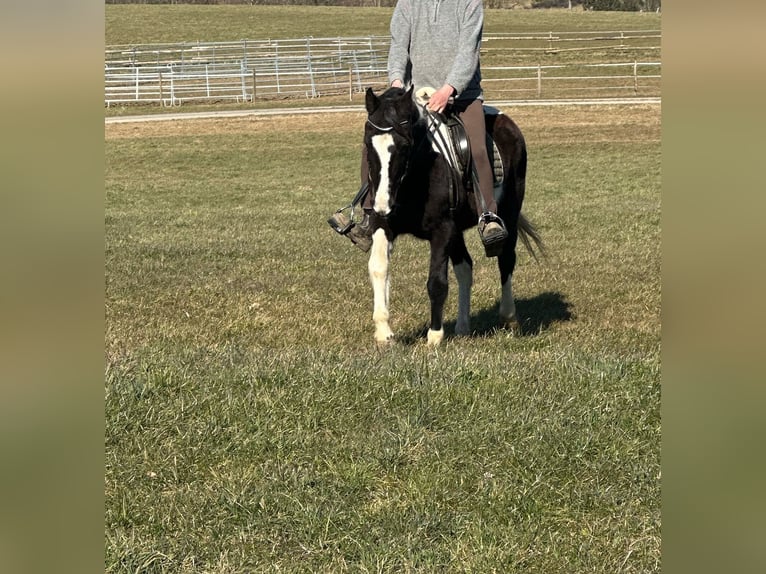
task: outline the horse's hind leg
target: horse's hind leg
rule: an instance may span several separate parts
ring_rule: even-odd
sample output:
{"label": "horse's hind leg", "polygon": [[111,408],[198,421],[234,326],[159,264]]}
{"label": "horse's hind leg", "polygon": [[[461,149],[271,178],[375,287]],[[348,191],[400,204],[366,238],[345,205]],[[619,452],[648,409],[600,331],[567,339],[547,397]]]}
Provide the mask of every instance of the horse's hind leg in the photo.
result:
{"label": "horse's hind leg", "polygon": [[516,263],[516,247],[518,236],[518,221],[524,199],[527,162],[526,144],[519,128],[508,116],[501,114],[495,117],[493,128],[493,135],[503,158],[505,170],[502,196],[498,206],[499,214],[505,222],[509,235],[502,252],[498,258],[501,286],[501,299],[499,309],[500,322],[515,332],[520,332],[520,326],[516,311],[512,286],[512,277]]}
{"label": "horse's hind leg", "polygon": [[516,247],[518,236],[518,227],[519,207],[510,202],[508,204],[500,205],[509,235],[501,253],[498,257],[498,266],[500,275],[501,291],[501,298],[499,308],[499,318],[502,325],[515,331],[519,331],[519,326],[512,289],[512,278],[516,263]]}
{"label": "horse's hind leg", "polygon": [[471,289],[473,283],[472,264],[472,260],[466,247],[462,233],[458,233],[455,238],[452,246],[450,250],[450,257],[458,285],[458,298],[457,317],[455,331],[456,335],[468,335],[470,331]]}
{"label": "horse's hind leg", "polygon": [[[514,299],[512,285],[512,277],[516,261],[515,245],[516,239],[515,235],[510,237],[503,251],[498,258],[498,263],[500,272],[501,286],[501,299],[499,307],[499,317],[502,324],[508,328],[515,332],[520,332],[520,324],[517,316]],[[516,230],[514,225],[513,233],[515,234]]]}

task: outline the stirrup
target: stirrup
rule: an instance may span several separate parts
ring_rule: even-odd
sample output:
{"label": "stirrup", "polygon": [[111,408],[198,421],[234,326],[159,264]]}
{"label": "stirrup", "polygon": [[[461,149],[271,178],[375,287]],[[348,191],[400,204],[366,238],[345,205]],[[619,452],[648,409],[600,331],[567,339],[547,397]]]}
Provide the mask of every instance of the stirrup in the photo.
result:
{"label": "stirrup", "polygon": [[372,239],[369,226],[369,220],[366,215],[360,222],[353,222],[354,212],[352,205],[350,217],[343,213],[348,207],[336,211],[327,221],[336,232],[349,238],[354,245],[364,252],[369,251],[372,245]]}
{"label": "stirrup", "polygon": [[352,207],[350,205],[336,211],[327,221],[330,226],[338,233],[345,236],[354,226],[353,217],[353,209],[350,216],[346,216],[343,212]]}
{"label": "stirrup", "polygon": [[[338,233],[345,236],[354,226],[354,208],[360,204],[369,190],[369,182],[364,182],[351,203],[344,207],[337,210],[327,221],[330,226]],[[350,213],[347,217],[344,212],[350,209]]]}
{"label": "stirrup", "polygon": [[[494,257],[499,256],[503,249],[508,236],[508,232],[502,219],[492,212],[483,212],[479,219],[478,226],[479,235],[487,257]],[[492,233],[487,235],[484,233],[486,226],[490,223],[496,223],[500,227]]]}

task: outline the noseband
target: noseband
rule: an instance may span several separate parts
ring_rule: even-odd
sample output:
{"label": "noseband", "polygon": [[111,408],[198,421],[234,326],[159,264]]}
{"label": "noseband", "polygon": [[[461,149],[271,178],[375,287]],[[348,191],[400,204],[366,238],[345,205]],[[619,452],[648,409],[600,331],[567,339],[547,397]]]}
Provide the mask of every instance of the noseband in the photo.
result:
{"label": "noseband", "polygon": [[[385,127],[381,127],[372,122],[368,116],[367,120],[367,124],[368,123],[377,130],[381,132],[388,132],[394,129],[394,126]],[[404,120],[397,125],[405,125],[410,122],[408,121],[410,120]]]}

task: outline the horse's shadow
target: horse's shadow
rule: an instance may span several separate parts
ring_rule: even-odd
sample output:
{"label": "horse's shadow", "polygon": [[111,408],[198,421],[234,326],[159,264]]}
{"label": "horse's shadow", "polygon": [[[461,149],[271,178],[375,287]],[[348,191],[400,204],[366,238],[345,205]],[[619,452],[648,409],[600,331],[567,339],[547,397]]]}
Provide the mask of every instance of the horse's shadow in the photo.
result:
{"label": "horse's shadow", "polygon": [[[558,292],[543,292],[531,298],[515,299],[516,310],[521,328],[516,334],[520,336],[535,336],[545,331],[554,323],[559,322],[570,321],[573,317],[571,306],[564,295]],[[499,302],[493,306],[481,310],[471,315],[471,337],[481,338],[494,335],[499,330],[498,318]],[[417,329],[397,338],[404,344],[414,344],[425,336],[429,326],[425,324]],[[446,337],[454,337],[456,320],[444,322]]]}

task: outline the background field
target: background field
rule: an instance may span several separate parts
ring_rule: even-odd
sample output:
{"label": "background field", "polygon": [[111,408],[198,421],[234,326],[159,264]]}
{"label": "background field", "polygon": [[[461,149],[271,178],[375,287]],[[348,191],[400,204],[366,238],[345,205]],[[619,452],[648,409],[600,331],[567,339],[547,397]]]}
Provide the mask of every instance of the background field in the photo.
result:
{"label": "background field", "polygon": [[[214,6],[181,4],[177,5],[105,5],[105,45],[176,42],[215,41],[230,41],[246,39],[324,37],[388,34],[391,8],[348,8],[315,6],[262,6],[228,5]],[[660,29],[662,16],[654,13],[616,12],[591,12],[560,10],[509,10],[487,9],[485,13],[485,29],[486,33],[535,32],[589,30],[635,30]]]}
{"label": "background field", "polygon": [[472,337],[454,338],[454,292],[447,307],[447,341],[439,350],[426,349],[425,245],[408,237],[399,241],[394,255],[391,304],[398,345],[381,353],[372,344],[371,301],[364,255],[330,230],[325,217],[356,191],[361,113],[110,125],[105,126],[106,247],[105,435],[105,570],[109,572],[659,572],[660,548],[660,111],[658,106],[508,108],[526,134],[530,152],[526,213],[539,226],[552,254],[549,263],[537,264],[522,253],[515,280],[518,309],[525,328],[520,337],[495,328],[497,272],[493,262],[482,257],[475,232],[466,235],[476,261]]}
{"label": "background field", "polygon": [[[386,38],[391,9],[313,7],[108,5],[107,10],[106,40],[108,45],[106,79],[106,116],[166,112],[166,105],[175,100],[187,110],[207,109],[218,95],[220,100],[211,105],[233,109],[299,105],[331,105],[363,102],[364,82],[380,89],[385,83]],[[533,98],[656,97],[660,95],[660,17],[656,14],[591,12],[559,10],[488,10],[482,52],[484,87],[487,98],[499,101]],[[376,35],[374,57],[363,49],[359,60],[347,52],[342,63],[330,50],[327,38],[348,37],[367,38]],[[184,79],[169,73],[170,65],[192,77]],[[229,78],[215,77],[215,66],[228,70]],[[141,77],[127,63],[141,62]],[[278,56],[287,60],[276,67],[271,59]],[[302,59],[310,55],[313,63],[310,70]]]}

